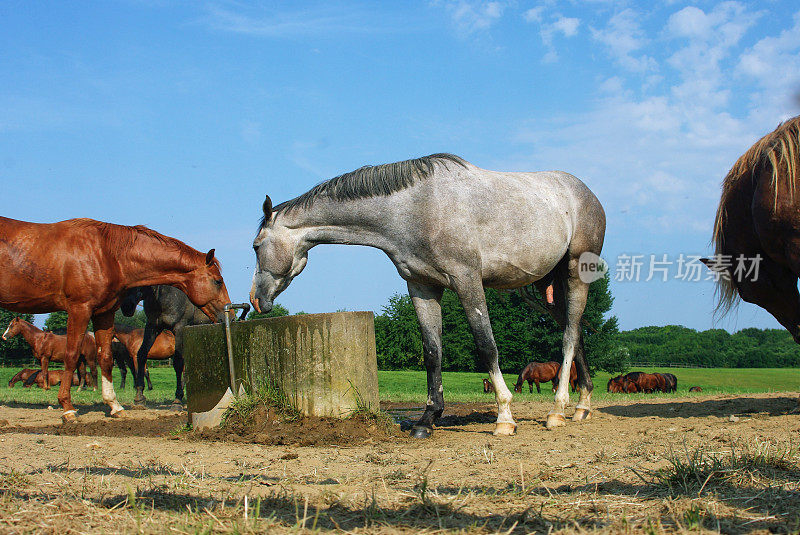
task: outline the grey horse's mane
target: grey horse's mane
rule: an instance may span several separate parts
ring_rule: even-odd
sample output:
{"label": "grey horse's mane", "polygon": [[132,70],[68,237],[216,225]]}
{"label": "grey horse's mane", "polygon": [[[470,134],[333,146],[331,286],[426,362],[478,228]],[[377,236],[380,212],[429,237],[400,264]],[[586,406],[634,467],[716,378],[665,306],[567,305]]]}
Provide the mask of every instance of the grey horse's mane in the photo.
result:
{"label": "grey horse's mane", "polygon": [[[438,153],[419,158],[373,166],[365,166],[351,172],[340,175],[317,185],[307,192],[291,200],[281,203],[273,208],[274,212],[288,211],[299,207],[307,209],[322,195],[337,201],[347,201],[377,196],[386,196],[413,185],[419,180],[425,179],[433,174],[435,164],[453,162],[463,167],[467,167],[467,162],[458,156],[447,153]],[[266,223],[262,217],[261,227]]]}

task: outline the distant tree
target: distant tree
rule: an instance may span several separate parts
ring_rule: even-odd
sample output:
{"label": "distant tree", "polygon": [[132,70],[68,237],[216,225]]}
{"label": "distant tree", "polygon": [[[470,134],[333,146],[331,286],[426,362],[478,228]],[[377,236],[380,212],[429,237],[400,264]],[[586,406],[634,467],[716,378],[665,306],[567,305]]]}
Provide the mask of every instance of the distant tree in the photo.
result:
{"label": "distant tree", "polygon": [[[502,292],[487,288],[485,293],[494,335],[500,357],[502,371],[516,373],[530,361],[562,360],[562,348],[563,332],[549,314],[538,309],[532,309],[526,300],[516,292]],[[375,319],[376,345],[379,367],[383,369],[400,369],[419,368],[422,364],[422,343],[415,311],[410,296],[395,294]],[[592,372],[601,369],[611,372],[623,371],[627,365],[627,353],[617,344],[618,321],[615,316],[606,317],[613,302],[607,277],[591,285],[583,325],[587,359]],[[442,369],[450,371],[484,371],[483,364],[478,361],[472,334],[457,296],[447,289],[441,301],[443,330],[442,339]]]}
{"label": "distant tree", "polygon": [[[18,336],[6,341],[0,341],[0,362],[7,363],[17,362],[23,360],[28,360],[32,358],[31,348],[21,336]],[[33,314],[26,314],[16,313],[0,308],[0,335],[6,330],[10,322],[17,316],[27,321],[33,322]]]}
{"label": "distant tree", "polygon": [[272,309],[267,313],[259,313],[254,309],[249,312],[246,318],[248,320],[267,318],[287,316],[291,313],[285,307],[278,303],[275,303]]}
{"label": "distant tree", "polygon": [[68,314],[64,311],[54,311],[49,314],[45,320],[44,326],[46,330],[59,334],[65,334],[67,329],[67,324]]}
{"label": "distant tree", "polygon": [[115,324],[123,325],[133,329],[142,329],[145,327],[147,318],[143,309],[137,309],[132,317],[127,317],[119,310],[116,311],[115,316]]}

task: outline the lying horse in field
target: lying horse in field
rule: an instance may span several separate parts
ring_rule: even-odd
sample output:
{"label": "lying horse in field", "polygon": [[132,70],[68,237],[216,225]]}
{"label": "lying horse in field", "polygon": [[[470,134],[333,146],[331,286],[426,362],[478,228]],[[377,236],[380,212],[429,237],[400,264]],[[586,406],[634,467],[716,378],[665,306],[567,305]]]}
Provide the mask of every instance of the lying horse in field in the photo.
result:
{"label": "lying horse in field", "polygon": [[11,389],[17,382],[21,381],[25,381],[32,375],[39,372],[41,370],[37,370],[24,368],[12,377],[8,384]]}
{"label": "lying horse in field", "polygon": [[[32,353],[40,365],[44,376],[43,387],[46,390],[50,388],[50,383],[47,379],[49,372],[49,362],[64,362],[67,345],[67,337],[42,330],[20,317],[15,317],[9,324],[6,330],[0,338],[7,340],[21,334],[32,349]],[[83,389],[84,385],[89,385],[96,389],[97,383],[97,348],[93,334],[87,331],[80,347],[78,361],[78,369],[80,378],[79,389]],[[91,378],[88,372],[91,371]]]}
{"label": "lying horse in field", "polygon": [[[144,329],[130,329],[120,325],[115,325],[115,339],[122,343],[125,349],[126,357],[125,362],[135,374],[138,368],[138,361],[133,357],[136,357],[143,343],[144,333]],[[147,359],[152,360],[165,360],[171,358],[175,352],[175,337],[171,331],[163,330],[156,338],[155,342],[151,347],[147,355]],[[151,391],[152,385],[145,361],[145,369],[144,374]],[[176,369],[177,384],[181,384],[180,372]],[[121,388],[124,388],[125,375],[123,373],[122,377]]]}
{"label": "lying horse in field", "polygon": [[[43,389],[48,389],[52,386],[60,385],[65,375],[65,370],[50,370],[47,376],[44,375],[43,370],[34,370],[33,374],[24,381],[23,386],[28,388],[35,384]],[[80,384],[80,380],[77,372],[73,372],[72,377],[71,386],[76,386]]]}
{"label": "lying horse in field", "polygon": [[535,284],[541,295],[551,295],[547,287],[552,284],[554,315],[565,328],[561,379],[553,408],[547,417],[547,427],[565,426],[565,409],[569,401],[569,373],[575,361],[581,394],[572,420],[589,418],[592,384],[584,354],[581,322],[590,286],[579,277],[580,255],[600,255],[605,233],[605,212],[595,195],[577,178],[564,172],[512,173],[483,170],[452,154],[436,154],[411,160],[361,168],[319,184],[303,195],[274,207],[268,195],[262,206],[263,216],[253,247],[258,261],[249,298],[257,311],[270,311],[274,300],[305,267],[311,247],[327,243],[371,246],[385,251],[406,283],[420,323],[427,377],[428,401],[425,411],[410,432],[414,438],[431,437],[434,424],[444,410],[441,370],[441,300],[445,287],[455,291],[463,307],[482,363],[489,372],[495,391],[498,413],[494,434],[511,436],[516,428],[510,406],[512,395],[502,377],[483,288],[513,289]]}
{"label": "lying horse in field", "polygon": [[489,393],[494,392],[494,387],[492,383],[489,379],[485,378],[484,377],[483,382],[484,393]]}
{"label": "lying horse in field", "polygon": [[[68,313],[67,338],[63,370],[68,375],[74,372],[89,320],[93,323],[101,372],[102,395],[113,417],[121,415],[123,408],[117,401],[113,385],[111,344],[114,333],[114,314],[125,291],[133,287],[156,284],[169,284],[180,288],[211,319],[221,318],[226,304],[230,301],[213,249],[205,255],[179,241],[142,226],[129,227],[86,219],[74,219],[51,224],[37,224],[0,217],[0,264],[4,272],[0,280],[0,308],[25,313],[44,313],[63,309]],[[66,423],[76,420],[76,411],[71,400],[70,381],[62,381],[58,399],[64,411],[62,417]]]}
{"label": "lying horse in field", "polygon": [[689,389],[689,392],[702,392],[702,388],[698,386],[694,386]]}
{"label": "lying horse in field", "polygon": [[[137,377],[140,377],[137,387],[135,402],[141,405],[145,400],[143,392],[144,381],[143,376],[146,370],[146,359],[162,333],[171,333],[171,340],[173,365],[176,375],[176,384],[175,403],[182,403],[184,392],[182,379],[184,366],[183,347],[183,330],[188,326],[212,323],[202,310],[195,306],[184,292],[171,286],[160,285],[132,288],[127,292],[121,302],[121,310],[125,316],[133,316],[139,302],[143,302],[144,309],[147,320],[142,336],[142,340],[137,351],[130,353],[136,361]],[[241,314],[239,319],[243,319],[249,310],[249,305]],[[170,349],[160,349],[156,351],[163,353]]]}

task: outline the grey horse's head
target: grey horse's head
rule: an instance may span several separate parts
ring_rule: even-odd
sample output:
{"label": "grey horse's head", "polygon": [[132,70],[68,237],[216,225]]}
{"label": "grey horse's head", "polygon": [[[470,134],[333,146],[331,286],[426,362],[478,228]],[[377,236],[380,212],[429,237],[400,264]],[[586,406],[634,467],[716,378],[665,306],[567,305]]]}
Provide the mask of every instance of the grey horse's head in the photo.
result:
{"label": "grey horse's head", "polygon": [[251,305],[259,312],[267,312],[271,310],[275,299],[305,267],[307,260],[307,251],[301,251],[298,245],[300,240],[299,233],[288,227],[282,225],[276,221],[278,215],[273,211],[271,199],[267,196],[262,207],[264,215],[261,226],[253,244],[257,262],[250,294]]}

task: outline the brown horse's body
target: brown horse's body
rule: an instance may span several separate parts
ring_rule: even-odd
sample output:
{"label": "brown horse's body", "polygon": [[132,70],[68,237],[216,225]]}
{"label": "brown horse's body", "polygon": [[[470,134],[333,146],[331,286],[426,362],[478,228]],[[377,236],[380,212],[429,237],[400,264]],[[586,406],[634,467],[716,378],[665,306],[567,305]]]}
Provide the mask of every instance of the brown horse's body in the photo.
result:
{"label": "brown horse's body", "polygon": [[26,368],[21,370],[16,374],[11,379],[8,384],[9,387],[13,387],[17,382],[22,381],[27,381],[29,377],[30,377],[34,374],[39,372],[39,370],[29,369]]}
{"label": "brown horse's body", "polygon": [[689,392],[702,392],[702,388],[698,386],[694,386],[689,389]]}
{"label": "brown horse's body", "polygon": [[[30,387],[34,384],[43,389],[48,389],[52,386],[60,385],[65,375],[65,370],[50,370],[46,378],[44,374],[44,370],[34,370],[34,373],[25,381],[24,386],[26,387]],[[73,372],[72,377],[71,386],[77,386],[81,382],[77,372]]]}
{"label": "brown horse's body", "polygon": [[[16,312],[39,313],[64,310],[68,313],[67,344],[64,361],[65,373],[73,373],[89,320],[93,321],[101,371],[102,393],[114,416],[124,410],[116,399],[112,381],[113,362],[111,344],[114,333],[113,318],[123,293],[131,287],[158,284],[173,285],[180,289],[213,320],[221,316],[225,305],[230,301],[213,250],[203,254],[177,240],[140,226],[128,227],[86,219],[76,219],[50,224],[37,224],[0,217],[0,264],[4,272],[0,280],[0,307]],[[61,383],[58,399],[64,411],[64,421],[74,421],[76,412],[71,402],[70,381]]]}
{"label": "brown horse's body", "polygon": [[[128,354],[125,360],[129,367],[133,370],[135,375],[138,370],[138,362],[137,355],[142,345],[144,337],[144,329],[135,329],[127,331],[120,328],[115,328],[115,337],[125,348]],[[164,329],[156,338],[152,346],[147,355],[147,360],[165,360],[171,358],[175,352],[176,342],[174,334],[170,331]],[[145,361],[145,368],[144,373],[150,389],[152,390],[152,385]],[[122,386],[124,389],[124,382]]]}
{"label": "brown horse's body", "polygon": [[[23,319],[15,317],[11,322],[2,336],[3,341],[21,334],[31,348],[34,356],[40,364],[44,376],[43,389],[49,389],[50,384],[47,379],[49,372],[49,362],[64,362],[67,344],[67,337],[42,330]],[[79,351],[79,375],[81,379],[79,388],[85,384],[97,388],[97,348],[93,334],[87,332]]]}
{"label": "brown horse's body", "polygon": [[[555,361],[545,362],[546,363],[534,362],[529,363],[521,372],[513,390],[518,393],[522,391],[523,384],[526,380],[529,385],[529,389],[532,394],[534,384],[536,385],[537,393],[541,393],[540,383],[553,381],[553,390],[556,390],[561,364]],[[569,381],[574,393],[576,388],[577,378],[577,372],[573,362],[571,369]]]}
{"label": "brown horse's body", "polygon": [[[800,296],[797,285],[800,272],[800,117],[795,117],[783,123],[773,132],[765,136],[740,157],[726,176],[714,226],[715,260],[703,260],[721,275],[718,279],[719,298],[718,311],[725,313],[733,306],[738,298],[758,305],[770,312],[792,335],[800,344]],[[753,271],[757,266],[757,276]]]}

